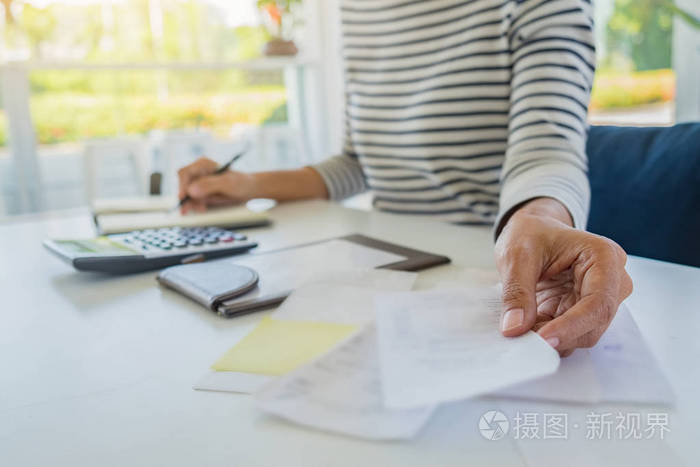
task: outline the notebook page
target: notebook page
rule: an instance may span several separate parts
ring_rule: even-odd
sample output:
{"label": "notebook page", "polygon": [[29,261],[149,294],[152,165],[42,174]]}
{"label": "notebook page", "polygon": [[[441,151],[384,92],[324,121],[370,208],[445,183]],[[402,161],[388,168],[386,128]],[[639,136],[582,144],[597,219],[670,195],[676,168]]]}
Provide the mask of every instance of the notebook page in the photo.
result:
{"label": "notebook page", "polygon": [[221,227],[231,227],[251,225],[263,223],[269,218],[265,212],[254,212],[243,206],[213,209],[203,213],[182,214],[178,211],[105,214],[97,216],[98,224],[104,234],[128,232],[133,230],[152,229],[168,227],[202,227],[206,226]]}

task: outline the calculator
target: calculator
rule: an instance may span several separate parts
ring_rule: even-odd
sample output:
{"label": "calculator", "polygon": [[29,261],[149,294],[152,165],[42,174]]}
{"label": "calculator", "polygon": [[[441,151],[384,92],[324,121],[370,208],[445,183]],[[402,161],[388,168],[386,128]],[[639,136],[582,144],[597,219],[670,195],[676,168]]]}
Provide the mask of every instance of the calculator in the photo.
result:
{"label": "calculator", "polygon": [[174,265],[203,261],[208,259],[243,253],[257,246],[256,242],[249,240],[246,235],[218,227],[173,227],[171,228],[149,229],[103,236],[91,239],[46,240],[44,244],[50,251],[69,263],[76,269],[82,271],[92,271],[116,274],[133,273],[162,268]]}

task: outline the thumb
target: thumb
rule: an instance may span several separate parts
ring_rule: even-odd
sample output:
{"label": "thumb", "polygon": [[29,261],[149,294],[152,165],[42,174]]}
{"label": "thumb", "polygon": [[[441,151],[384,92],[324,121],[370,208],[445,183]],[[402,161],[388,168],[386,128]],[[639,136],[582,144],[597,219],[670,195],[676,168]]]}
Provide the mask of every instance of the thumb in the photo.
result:
{"label": "thumb", "polygon": [[532,328],[536,321],[537,308],[535,295],[537,282],[540,275],[540,270],[536,262],[531,258],[506,258],[501,267],[503,313],[501,319],[501,331],[503,335],[509,337],[521,335]]}

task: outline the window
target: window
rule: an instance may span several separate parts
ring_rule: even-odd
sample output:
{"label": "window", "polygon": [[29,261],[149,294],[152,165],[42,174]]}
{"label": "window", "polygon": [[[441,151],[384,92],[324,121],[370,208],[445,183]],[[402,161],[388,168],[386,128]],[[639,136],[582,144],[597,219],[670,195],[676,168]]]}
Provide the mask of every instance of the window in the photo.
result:
{"label": "window", "polygon": [[593,124],[671,125],[676,119],[677,74],[673,68],[673,55],[686,53],[693,43],[679,44],[674,51],[674,28],[678,26],[696,28],[700,25],[690,11],[675,4],[669,0],[596,0],[595,5],[596,36],[598,57],[597,71],[592,95],[589,118]]}
{"label": "window", "polygon": [[[84,205],[86,192],[83,165],[85,143],[100,138],[142,137],[148,144],[156,136],[173,132],[206,133],[219,142],[231,142],[253,132],[257,126],[288,125],[288,69],[297,65],[296,58],[265,59],[261,52],[271,34],[262,22],[263,15],[253,0],[2,0],[0,11],[0,78],[6,81],[6,94],[0,101],[0,178],[4,203],[0,203],[0,215],[39,209],[57,209]],[[101,195],[113,193],[135,194],[129,159],[116,157],[114,161],[105,161],[107,174],[100,181]],[[35,139],[17,147],[21,157],[13,157],[8,120],[11,107],[18,121],[27,113],[31,132],[18,132],[17,138]],[[27,203],[21,176],[36,171],[41,182],[42,199],[39,207]],[[27,104],[15,93],[24,86],[28,88]],[[290,133],[290,150],[296,150],[298,137]],[[35,154],[34,170],[30,167],[30,146]]]}
{"label": "window", "polygon": [[[224,144],[257,133],[257,141],[269,143],[267,152],[261,143],[246,160],[247,168],[281,167],[314,161],[339,149],[342,132],[343,85],[339,49],[339,0],[274,0],[291,12],[279,26],[274,22],[278,12],[264,0],[0,0],[0,193],[0,215],[84,205],[91,195],[88,184],[99,185],[101,195],[144,193],[135,181],[128,158],[102,156],[103,174],[85,175],[85,146],[95,139],[143,138],[149,146],[152,170],[167,170],[173,178],[173,167],[195,158],[199,145],[167,168],[158,165],[154,140],[171,133],[206,133],[218,142],[221,154],[231,150]],[[594,0],[598,62],[589,115],[592,124],[663,125],[700,117],[700,90],[697,79],[700,66],[700,13],[698,0]],[[270,59],[262,57],[262,47],[279,31],[300,43],[300,56]]]}

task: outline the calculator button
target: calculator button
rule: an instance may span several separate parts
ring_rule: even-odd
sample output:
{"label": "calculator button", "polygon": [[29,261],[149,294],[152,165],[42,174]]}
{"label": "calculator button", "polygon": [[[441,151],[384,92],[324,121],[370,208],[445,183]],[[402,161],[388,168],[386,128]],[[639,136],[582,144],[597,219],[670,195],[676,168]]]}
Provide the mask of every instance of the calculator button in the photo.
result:
{"label": "calculator button", "polygon": [[234,236],[235,240],[242,241],[246,240],[247,238],[248,237],[242,234],[236,233]]}
{"label": "calculator button", "polygon": [[188,243],[193,246],[198,246],[203,244],[203,240],[200,238],[193,238],[189,240],[188,239]]}
{"label": "calculator button", "polygon": [[218,243],[218,238],[214,237],[208,237],[204,239],[207,244],[214,244]]}
{"label": "calculator button", "polygon": [[187,242],[183,241],[177,241],[172,244],[177,248],[183,248],[187,246]]}
{"label": "calculator button", "polygon": [[233,242],[234,240],[233,236],[229,235],[225,235],[225,236],[220,237],[220,241],[230,243],[228,242]]}

